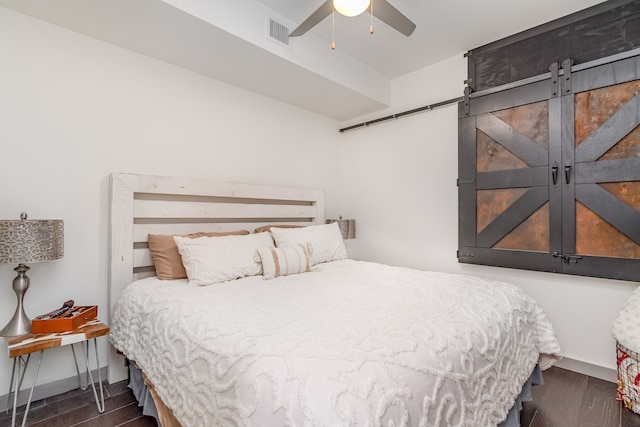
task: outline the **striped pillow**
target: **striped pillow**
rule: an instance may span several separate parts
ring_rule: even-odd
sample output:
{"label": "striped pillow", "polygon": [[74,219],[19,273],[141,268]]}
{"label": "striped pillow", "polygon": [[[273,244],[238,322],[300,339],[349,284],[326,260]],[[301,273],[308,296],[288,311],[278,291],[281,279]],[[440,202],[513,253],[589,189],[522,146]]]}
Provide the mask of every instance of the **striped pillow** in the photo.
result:
{"label": "striped pillow", "polygon": [[296,245],[277,248],[259,248],[258,251],[262,261],[263,275],[265,279],[273,279],[277,277],[306,272],[309,272],[311,267],[309,252],[305,244],[297,244]]}

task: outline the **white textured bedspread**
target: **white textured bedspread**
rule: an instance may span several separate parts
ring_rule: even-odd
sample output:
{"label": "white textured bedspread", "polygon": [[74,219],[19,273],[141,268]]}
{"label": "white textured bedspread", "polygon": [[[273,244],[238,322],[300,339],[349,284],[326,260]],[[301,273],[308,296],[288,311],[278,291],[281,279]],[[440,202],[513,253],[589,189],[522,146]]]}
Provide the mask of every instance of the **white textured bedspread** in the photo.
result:
{"label": "white textured bedspread", "polygon": [[135,360],[183,426],[445,426],[492,427],[502,421],[538,361],[544,370],[561,352],[551,325],[535,302],[516,286],[467,276],[413,270],[345,259],[315,266],[316,271],[267,281],[258,276],[206,287],[191,287],[184,281],[160,281],[154,278],[137,281],[125,289],[113,317],[109,340],[131,360]]}

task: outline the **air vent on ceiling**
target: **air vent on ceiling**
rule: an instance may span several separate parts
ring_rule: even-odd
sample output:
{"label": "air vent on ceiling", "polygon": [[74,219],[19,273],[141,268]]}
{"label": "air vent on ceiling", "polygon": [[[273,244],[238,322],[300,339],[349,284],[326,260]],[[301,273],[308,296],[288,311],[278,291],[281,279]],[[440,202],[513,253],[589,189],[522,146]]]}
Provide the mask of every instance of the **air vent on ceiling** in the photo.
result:
{"label": "air vent on ceiling", "polygon": [[270,17],[268,17],[268,38],[273,41],[285,46],[285,47],[290,48],[289,39],[289,28],[277,21]]}

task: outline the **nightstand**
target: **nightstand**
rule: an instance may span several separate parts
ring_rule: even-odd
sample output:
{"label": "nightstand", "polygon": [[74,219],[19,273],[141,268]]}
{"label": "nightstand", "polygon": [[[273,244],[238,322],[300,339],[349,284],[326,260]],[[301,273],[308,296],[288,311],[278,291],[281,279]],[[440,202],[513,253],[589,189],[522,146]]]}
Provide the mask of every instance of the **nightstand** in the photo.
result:
{"label": "nightstand", "polygon": [[[48,349],[70,345],[71,347],[81,388],[85,390],[89,384],[92,386],[96,404],[100,413],[104,413],[104,396],[97,345],[97,338],[109,334],[108,326],[96,319],[83,324],[74,330],[58,333],[27,334],[14,337],[4,337],[8,347],[9,357],[13,359],[13,369],[10,382],[7,409],[13,393],[13,409],[11,427],[15,426],[16,412],[19,392],[32,354],[39,352],[38,362],[21,426],[25,425],[44,352]],[[92,338],[94,342],[94,348],[100,393],[100,399],[96,389],[90,367],[89,358],[90,347],[89,342]],[[84,356],[86,371],[86,384],[83,385],[75,350],[74,344],[80,344]]]}

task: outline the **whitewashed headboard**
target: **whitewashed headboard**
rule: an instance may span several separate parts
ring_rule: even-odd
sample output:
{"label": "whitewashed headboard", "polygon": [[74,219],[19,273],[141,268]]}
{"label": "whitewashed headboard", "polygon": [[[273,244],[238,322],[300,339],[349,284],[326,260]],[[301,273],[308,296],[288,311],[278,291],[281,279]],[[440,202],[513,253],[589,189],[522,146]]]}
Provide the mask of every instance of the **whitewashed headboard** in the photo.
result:
{"label": "whitewashed headboard", "polygon": [[[182,234],[200,231],[226,231],[243,229],[251,231],[264,224],[291,224],[308,225],[324,223],[324,192],[320,190],[222,182],[205,180],[118,173],[112,173],[111,178],[110,207],[110,235],[109,320],[122,290],[136,279],[151,276],[155,274],[147,243],[147,234]],[[110,382],[112,378],[111,367],[113,361],[110,356]]]}

